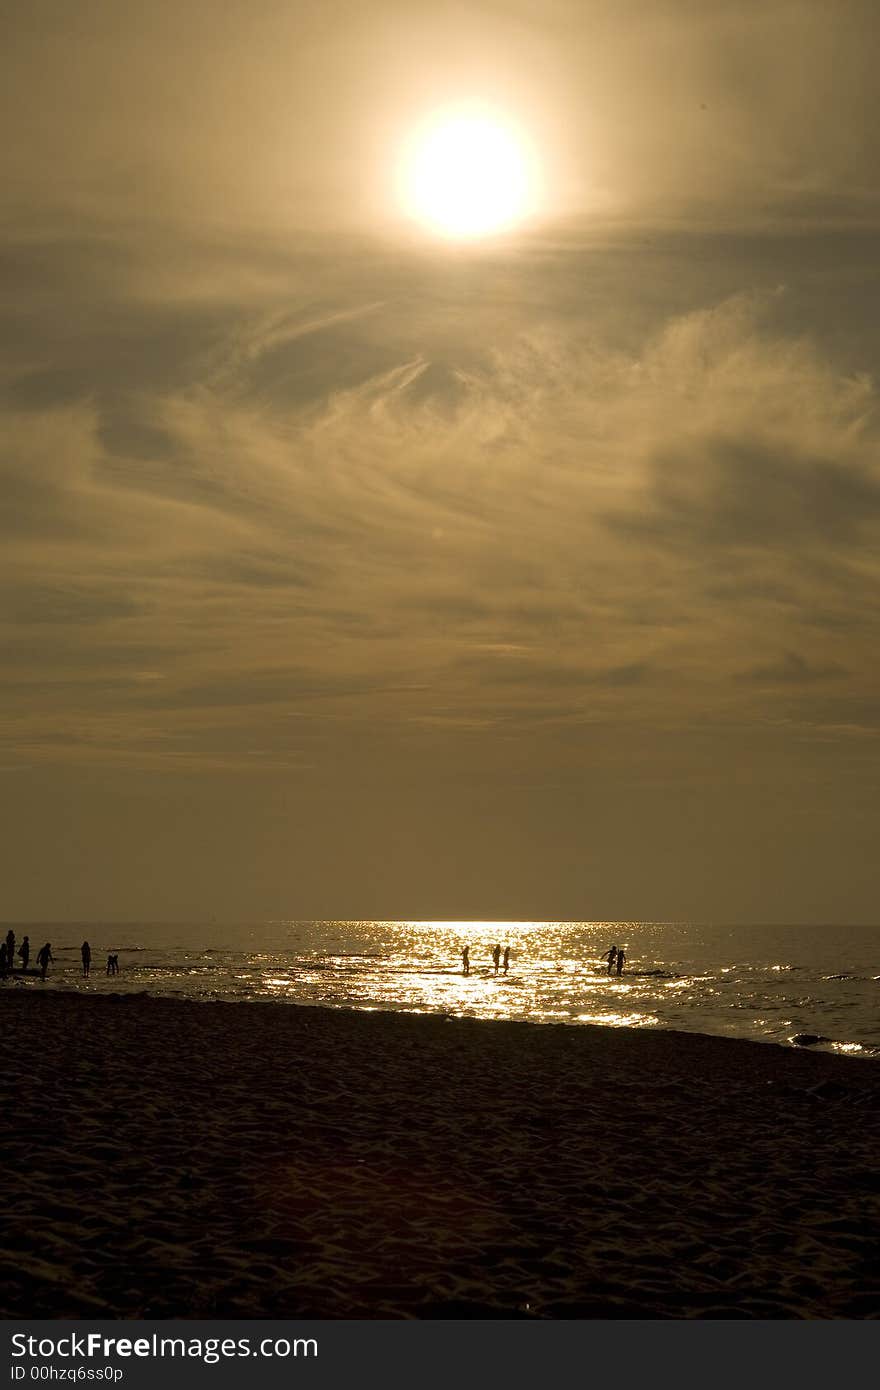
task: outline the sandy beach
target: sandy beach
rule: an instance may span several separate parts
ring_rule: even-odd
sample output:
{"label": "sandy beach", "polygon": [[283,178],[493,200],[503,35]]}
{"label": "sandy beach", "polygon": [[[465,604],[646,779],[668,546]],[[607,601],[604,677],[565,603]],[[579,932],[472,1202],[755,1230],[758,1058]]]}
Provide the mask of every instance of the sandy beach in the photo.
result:
{"label": "sandy beach", "polygon": [[759,1317],[875,1318],[879,1313],[880,1075],[876,1064],[763,1044],[668,1032],[501,1023],[272,1005],[190,1004],[138,996],[91,998],[7,988],[0,992],[6,1206],[0,1274],[4,1317]]}

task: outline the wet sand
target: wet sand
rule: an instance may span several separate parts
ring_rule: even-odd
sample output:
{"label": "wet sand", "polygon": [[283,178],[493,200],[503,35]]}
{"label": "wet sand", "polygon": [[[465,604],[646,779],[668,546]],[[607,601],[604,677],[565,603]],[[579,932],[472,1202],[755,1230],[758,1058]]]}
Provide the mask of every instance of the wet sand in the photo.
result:
{"label": "wet sand", "polygon": [[803,1317],[866,1318],[880,1315],[880,1070],[877,1063],[673,1032],[480,1022],[275,1005],[198,1005],[138,996],[90,997],[0,989],[0,1064],[6,1208],[0,1255],[0,1313],[6,1317]]}

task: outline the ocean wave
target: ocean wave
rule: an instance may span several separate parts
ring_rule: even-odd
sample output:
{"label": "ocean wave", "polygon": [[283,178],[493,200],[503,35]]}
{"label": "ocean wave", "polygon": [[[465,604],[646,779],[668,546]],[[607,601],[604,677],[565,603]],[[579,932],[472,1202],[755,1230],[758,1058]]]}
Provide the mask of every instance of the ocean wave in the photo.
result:
{"label": "ocean wave", "polygon": [[799,1047],[819,1047],[825,1050],[830,1050],[840,1053],[852,1055],[876,1056],[880,1055],[880,1047],[851,1040],[847,1041],[813,1033],[799,1033],[792,1036],[787,1040],[793,1045]]}

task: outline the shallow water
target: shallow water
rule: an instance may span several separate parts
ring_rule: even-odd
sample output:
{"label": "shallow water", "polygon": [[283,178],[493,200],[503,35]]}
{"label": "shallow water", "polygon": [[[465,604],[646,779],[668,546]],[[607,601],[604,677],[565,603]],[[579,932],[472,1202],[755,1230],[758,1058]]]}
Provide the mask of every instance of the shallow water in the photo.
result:
{"label": "shallow water", "polygon": [[[237,924],[13,924],[18,944],[26,930],[31,938],[31,966],[38,948],[48,938],[56,959],[45,985],[34,976],[6,981],[4,988],[74,988],[90,992],[139,991],[202,1000],[276,1000],[364,1009],[388,1009],[539,1022],[667,1028],[785,1043],[802,1034],[820,1036],[819,1048],[863,1056],[880,1054],[880,927],[729,926],[675,923],[275,921]],[[612,943],[626,948],[627,962],[622,977],[609,976],[602,957]],[[495,975],[490,952],[496,942],[511,949],[509,973]],[[88,981],[82,978],[79,947],[85,936],[93,949],[93,969]],[[108,978],[104,972],[107,951],[120,952],[120,975]],[[462,975],[461,949],[470,946],[471,974]]]}

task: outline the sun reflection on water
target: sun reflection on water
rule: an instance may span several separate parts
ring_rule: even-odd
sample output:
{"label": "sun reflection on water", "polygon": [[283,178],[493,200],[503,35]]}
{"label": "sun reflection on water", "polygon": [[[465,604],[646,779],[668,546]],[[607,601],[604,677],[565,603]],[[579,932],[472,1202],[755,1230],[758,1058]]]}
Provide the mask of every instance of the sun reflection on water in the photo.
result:
{"label": "sun reflection on water", "polygon": [[600,1010],[589,1013],[581,1013],[575,1016],[575,1022],[618,1027],[638,1027],[659,1025],[660,1020],[655,1016],[650,1014],[615,1012],[607,1010]]}
{"label": "sun reflection on water", "polygon": [[[424,921],[260,922],[236,930],[168,928],[164,945],[157,944],[158,927],[143,943],[124,946],[121,978],[82,980],[78,941],[58,944],[58,964],[45,988],[138,989],[196,999],[276,1000],[373,1011],[392,1010],[444,1016],[627,1027],[662,1027],[787,1042],[796,1034],[816,1034],[818,1047],[853,1055],[878,1055],[875,938],[833,939],[826,930],[806,938],[803,929],[731,929],[672,923],[436,920]],[[626,950],[624,974],[609,974],[607,956],[612,945]],[[493,961],[493,947],[509,951],[508,971]],[[468,946],[471,972],[464,974],[461,951]],[[116,933],[106,949],[123,945]]]}
{"label": "sun reflection on water", "polygon": [[[330,924],[339,929],[338,951],[313,951],[291,966],[279,957],[261,951],[255,989],[266,996],[363,1009],[393,1008],[398,1011],[493,1019],[522,1019],[541,1022],[600,1022],[607,1026],[645,1026],[658,1022],[650,1008],[640,1008],[641,997],[675,981],[610,975],[605,957],[611,943],[628,948],[632,924],[576,924],[566,923],[458,921],[435,920]],[[346,925],[357,926],[361,951],[347,950]],[[508,952],[508,968],[493,958],[493,948]],[[470,954],[470,972],[463,971],[462,952],[466,945]],[[611,1002],[623,996],[631,1003],[626,1010]]]}

